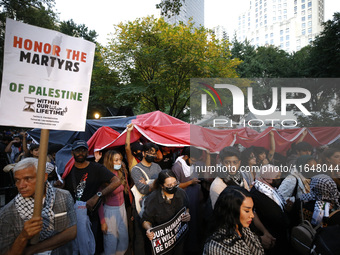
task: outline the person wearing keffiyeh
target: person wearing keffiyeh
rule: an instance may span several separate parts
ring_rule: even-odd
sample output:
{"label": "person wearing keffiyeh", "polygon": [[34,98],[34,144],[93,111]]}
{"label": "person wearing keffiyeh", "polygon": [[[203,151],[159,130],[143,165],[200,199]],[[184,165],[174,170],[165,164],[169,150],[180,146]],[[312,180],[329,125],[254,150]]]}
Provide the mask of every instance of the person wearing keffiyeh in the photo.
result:
{"label": "person wearing keffiyeh", "polygon": [[[334,181],[330,176],[324,174],[320,174],[315,176],[311,178],[310,189],[310,193],[302,195],[301,199],[303,202],[307,202],[307,204],[304,204],[304,212],[306,215],[309,207],[312,212],[311,214],[312,216],[310,220],[312,225],[318,225],[323,223],[323,217],[329,217],[331,210],[340,209],[339,201],[340,197],[340,194]],[[312,205],[314,202],[314,207],[312,208],[308,205]],[[308,214],[306,218],[308,220]]]}
{"label": "person wearing keffiyeh", "polygon": [[254,205],[256,213],[264,226],[276,239],[275,246],[265,252],[268,254],[290,254],[291,249],[290,244],[288,239],[289,223],[288,217],[285,211],[285,202],[282,196],[278,193],[276,189],[279,183],[281,174],[280,169],[272,165],[266,165],[261,167],[260,171],[256,174],[256,180],[253,187],[250,192],[254,201]]}
{"label": "person wearing keffiyeh", "polygon": [[[47,173],[45,173],[45,189],[41,217],[33,217],[34,199],[37,171],[38,159],[32,158],[26,158],[16,164],[13,169],[15,182],[19,193],[16,197],[0,210],[0,254],[33,254],[46,251],[51,251],[51,254],[72,254],[72,241],[76,236],[77,229],[76,226],[76,217],[73,205],[73,199],[68,191],[53,188],[47,181]],[[38,235],[38,243],[32,242],[32,238]]]}
{"label": "person wearing keffiyeh", "polygon": [[241,254],[246,255],[260,255],[264,254],[264,250],[261,244],[259,237],[252,232],[249,227],[254,217],[253,208],[253,201],[249,192],[243,188],[238,186],[229,186],[221,193],[216,203],[213,214],[213,234],[208,239],[204,247],[203,255],[217,255],[230,254],[237,255]]}

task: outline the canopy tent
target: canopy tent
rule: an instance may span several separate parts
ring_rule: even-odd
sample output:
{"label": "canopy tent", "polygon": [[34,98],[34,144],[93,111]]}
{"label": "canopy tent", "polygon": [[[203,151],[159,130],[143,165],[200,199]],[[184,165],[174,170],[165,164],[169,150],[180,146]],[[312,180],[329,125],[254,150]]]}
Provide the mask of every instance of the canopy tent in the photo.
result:
{"label": "canopy tent", "polygon": [[[222,148],[236,144],[240,144],[245,147],[258,146],[269,149],[270,145],[270,141],[269,132],[273,130],[276,146],[276,152],[284,155],[293,143],[299,139],[305,129],[309,132],[303,140],[315,147],[332,143],[340,137],[340,127],[317,127],[276,130],[272,128],[268,128],[264,131],[260,133],[250,128],[245,128],[226,130],[214,130],[205,128],[187,123],[159,111],[149,113],[140,115],[130,119],[131,123],[135,126],[131,134],[131,143],[136,141],[142,136],[148,140],[162,146],[175,147],[193,146],[207,150],[213,153],[218,153]],[[94,151],[98,151],[124,145],[126,137],[126,129],[120,134],[110,128],[105,126],[98,129],[88,142],[89,148],[89,155],[93,155]],[[68,171],[65,171],[64,176],[66,176]]]}
{"label": "canopy tent", "polygon": [[[136,118],[136,116],[131,117],[121,118],[108,119],[90,120],[86,120],[86,126],[84,132],[69,131],[59,130],[50,130],[49,143],[60,144],[64,145],[73,143],[73,141],[78,140],[83,140],[88,141],[99,128],[104,126],[109,127],[114,130],[120,133],[124,131],[126,127],[132,120]],[[41,129],[34,129],[27,132],[35,141],[40,142],[40,133]]]}

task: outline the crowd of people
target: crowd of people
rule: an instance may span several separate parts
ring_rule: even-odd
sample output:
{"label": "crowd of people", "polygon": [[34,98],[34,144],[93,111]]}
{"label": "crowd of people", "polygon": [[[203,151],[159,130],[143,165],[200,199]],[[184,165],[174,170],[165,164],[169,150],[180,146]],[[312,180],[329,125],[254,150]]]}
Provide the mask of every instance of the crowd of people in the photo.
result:
{"label": "crowd of people", "polygon": [[[41,217],[33,217],[35,187],[40,146],[25,133],[4,133],[1,139],[1,170],[8,175],[6,180],[15,184],[18,194],[0,209],[0,254],[151,254],[159,234],[154,228],[170,221],[182,210],[179,220],[188,226],[188,231],[164,254],[299,254],[291,244],[290,239],[291,230],[304,219],[316,226],[323,228],[340,224],[340,148],[339,141],[321,148],[314,148],[304,140],[306,131],[284,156],[275,152],[275,136],[270,132],[270,150],[259,147],[226,146],[217,154],[212,154],[207,150],[190,147],[185,148],[160,146],[142,139],[131,144],[131,133],[134,127],[128,124],[125,146],[95,152],[93,158],[88,158],[88,143],[77,139],[72,145],[73,167],[64,179],[58,176],[55,167],[55,155],[62,145],[51,145],[48,151],[43,206]],[[226,172],[195,171],[206,166],[218,166]],[[289,172],[282,171],[282,166],[289,166]]]}

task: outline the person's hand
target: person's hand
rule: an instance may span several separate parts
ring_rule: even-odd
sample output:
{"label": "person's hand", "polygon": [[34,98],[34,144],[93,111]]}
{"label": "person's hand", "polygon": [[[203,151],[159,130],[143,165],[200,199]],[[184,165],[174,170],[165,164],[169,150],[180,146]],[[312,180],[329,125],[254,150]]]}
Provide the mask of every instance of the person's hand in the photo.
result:
{"label": "person's hand", "polygon": [[154,232],[150,231],[150,230],[149,228],[146,232],[146,236],[148,237],[150,241],[154,238]]}
{"label": "person's hand", "polygon": [[22,236],[27,240],[31,239],[33,237],[39,233],[42,230],[43,222],[41,217],[32,217],[32,218],[24,223],[24,227],[22,231],[21,232]]}
{"label": "person's hand", "polygon": [[131,122],[130,124],[127,125],[127,132],[131,132],[133,130],[134,126]]}
{"label": "person's hand", "polygon": [[101,225],[101,229],[104,234],[107,234],[108,227],[106,223],[102,223]]}
{"label": "person's hand", "polygon": [[287,212],[291,212],[292,208],[293,208],[294,202],[289,199],[287,199],[286,202],[285,209]]}
{"label": "person's hand", "polygon": [[182,214],[182,216],[181,220],[184,222],[189,222],[191,218],[190,214],[188,213],[190,212],[186,212]]}
{"label": "person's hand", "polygon": [[147,185],[147,184],[146,180],[142,177],[139,181],[141,183],[145,185]]}
{"label": "person's hand", "polygon": [[195,178],[194,177],[191,181],[191,185],[193,185],[197,184],[201,182],[199,179]]}
{"label": "person's hand", "polygon": [[276,238],[275,238],[268,232],[265,233],[265,234],[261,236],[261,243],[264,249],[270,249],[274,247],[275,246]]}
{"label": "person's hand", "polygon": [[99,162],[99,161],[102,157],[102,151],[96,151],[94,152],[95,162]]}
{"label": "person's hand", "polygon": [[57,180],[54,184],[53,186],[57,188],[63,189],[65,185],[65,182],[61,182],[60,180]]}
{"label": "person's hand", "polygon": [[92,211],[93,208],[97,202],[99,198],[99,196],[95,195],[93,197],[88,200],[87,199],[86,205],[87,209],[91,211]]}

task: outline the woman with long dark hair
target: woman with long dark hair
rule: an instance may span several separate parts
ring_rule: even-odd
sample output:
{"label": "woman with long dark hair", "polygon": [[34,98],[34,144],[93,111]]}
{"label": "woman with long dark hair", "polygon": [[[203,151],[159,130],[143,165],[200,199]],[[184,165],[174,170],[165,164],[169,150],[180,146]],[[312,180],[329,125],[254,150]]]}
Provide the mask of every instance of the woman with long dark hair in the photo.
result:
{"label": "woman with long dark hair", "polygon": [[[151,231],[151,228],[162,224],[167,222],[173,218],[183,207],[186,207],[186,212],[182,216],[182,221],[186,222],[190,221],[190,216],[188,207],[189,203],[188,198],[185,191],[178,187],[180,182],[178,182],[175,174],[170,170],[164,170],[159,173],[158,178],[154,181],[155,188],[153,192],[146,197],[145,204],[145,209],[143,213],[142,220],[142,226],[146,231],[146,235],[149,240],[152,240],[154,237],[154,232]],[[171,254],[178,255],[183,254],[183,242],[184,244],[183,238],[173,249],[166,253],[167,255]]]}
{"label": "woman with long dark hair", "polygon": [[213,215],[214,222],[213,227],[214,232],[208,239],[204,247],[203,255],[216,255],[229,254],[240,255],[238,254],[253,255],[264,254],[264,251],[259,239],[249,228],[250,225],[254,217],[253,208],[253,201],[249,192],[243,188],[238,186],[228,186],[219,196],[215,205]]}

